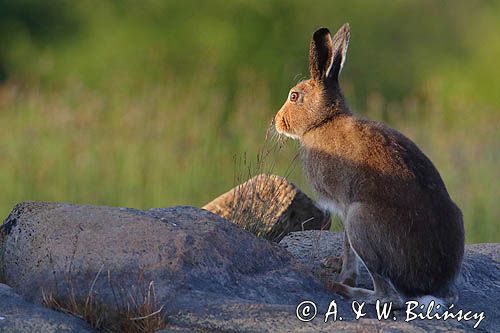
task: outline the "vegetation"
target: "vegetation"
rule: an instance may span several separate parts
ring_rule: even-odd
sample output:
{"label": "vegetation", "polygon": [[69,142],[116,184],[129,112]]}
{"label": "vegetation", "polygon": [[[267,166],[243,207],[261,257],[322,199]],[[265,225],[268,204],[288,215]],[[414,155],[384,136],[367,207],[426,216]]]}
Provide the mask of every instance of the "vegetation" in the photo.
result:
{"label": "vegetation", "polygon": [[[73,2],[61,0],[48,2],[0,0],[0,119],[3,129],[0,133],[0,214],[6,216],[15,203],[26,200],[63,201],[144,208],[182,204],[200,206],[232,187],[242,156],[256,157],[264,145],[265,133],[271,119],[297,80],[307,77],[307,52],[310,35],[317,26],[327,26],[334,30],[347,21],[351,23],[352,33],[349,55],[341,81],[347,98],[354,110],[360,114],[389,123],[416,141],[438,167],[452,196],[464,212],[467,242],[500,242],[500,167],[500,99],[498,78],[500,74],[500,3],[491,1],[478,2],[461,0],[449,4],[444,2],[408,0],[391,2],[359,1],[221,1],[89,1]],[[291,170],[289,179],[310,194],[299,164],[295,159],[297,143],[287,142],[284,147],[268,157],[275,173],[282,175]]]}
{"label": "vegetation", "polygon": [[[73,277],[68,275],[65,281],[68,287],[67,295],[59,296],[53,293],[43,293],[43,298],[42,302],[46,307],[75,316],[86,321],[91,327],[97,329],[102,332],[112,332],[133,333],[137,332],[152,333],[166,328],[167,324],[163,310],[163,306],[159,306],[156,299],[154,281],[150,282],[145,290],[139,290],[143,286],[130,288],[130,290],[125,290],[121,288],[116,291],[119,294],[113,307],[108,306],[100,297],[98,293],[93,289],[94,285],[91,286],[87,294],[83,298],[75,289],[73,282]],[[113,283],[109,279],[110,274],[108,271],[108,281],[113,293],[115,293]],[[138,285],[143,285],[145,281],[140,281]]]}

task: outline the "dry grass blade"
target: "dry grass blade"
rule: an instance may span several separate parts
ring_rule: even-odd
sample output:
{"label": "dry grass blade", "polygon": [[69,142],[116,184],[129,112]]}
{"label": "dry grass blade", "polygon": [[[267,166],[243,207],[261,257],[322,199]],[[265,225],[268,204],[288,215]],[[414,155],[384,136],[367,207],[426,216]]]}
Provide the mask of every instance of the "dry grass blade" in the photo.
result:
{"label": "dry grass blade", "polygon": [[[124,290],[124,288],[117,288],[113,284],[109,284],[115,300],[115,304],[111,306],[100,299],[95,291],[96,284],[104,268],[103,265],[97,273],[90,286],[89,291],[85,297],[80,297],[71,276],[65,278],[69,286],[66,295],[59,295],[42,291],[43,303],[46,307],[72,315],[87,321],[92,327],[105,332],[136,333],[140,332],[151,333],[166,328],[167,326],[163,313],[164,305],[159,305],[157,300],[153,281],[149,282],[148,286],[146,291],[132,287],[128,288],[126,298],[121,294],[117,295],[116,290]],[[108,270],[108,283],[112,276]]]}
{"label": "dry grass blade", "polygon": [[286,176],[283,178],[276,176],[272,176],[275,166],[274,161],[269,162],[269,157],[281,149],[280,142],[274,140],[276,139],[281,140],[283,136],[279,136],[274,127],[274,122],[272,121],[267,131],[264,145],[257,154],[255,162],[248,160],[245,153],[241,159],[235,162],[235,183],[234,194],[227,210],[231,213],[225,217],[256,235],[274,240],[279,239],[282,235],[283,231],[277,230],[274,234],[270,232],[277,220],[281,216],[291,203],[296,192],[292,186],[285,179],[293,169],[297,155],[292,161],[285,172]]}

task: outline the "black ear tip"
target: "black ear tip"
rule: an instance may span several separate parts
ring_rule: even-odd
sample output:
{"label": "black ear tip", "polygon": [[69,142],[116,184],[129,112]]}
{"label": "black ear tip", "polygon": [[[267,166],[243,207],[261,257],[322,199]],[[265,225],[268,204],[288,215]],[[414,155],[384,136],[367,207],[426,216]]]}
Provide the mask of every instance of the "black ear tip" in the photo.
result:
{"label": "black ear tip", "polygon": [[323,27],[318,29],[314,32],[313,37],[314,40],[318,40],[324,38],[324,36],[329,35],[330,35],[330,33],[329,29]]}

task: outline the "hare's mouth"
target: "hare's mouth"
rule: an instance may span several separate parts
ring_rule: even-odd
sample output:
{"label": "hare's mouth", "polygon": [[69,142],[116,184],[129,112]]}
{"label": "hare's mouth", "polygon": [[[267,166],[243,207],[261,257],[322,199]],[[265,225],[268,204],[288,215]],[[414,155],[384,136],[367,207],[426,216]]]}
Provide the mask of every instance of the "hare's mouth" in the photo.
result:
{"label": "hare's mouth", "polygon": [[280,136],[284,136],[293,139],[299,139],[299,136],[295,134],[291,133],[289,122],[287,121],[286,117],[283,116],[278,119],[273,120],[274,126],[276,131]]}
{"label": "hare's mouth", "polygon": [[290,133],[283,128],[287,126],[287,122],[286,125],[281,127],[282,123],[280,125],[282,117],[277,123],[275,116],[270,122],[266,132],[266,140],[271,139],[272,141],[274,140],[279,144],[281,145],[286,138],[298,139],[298,136],[295,135]]}

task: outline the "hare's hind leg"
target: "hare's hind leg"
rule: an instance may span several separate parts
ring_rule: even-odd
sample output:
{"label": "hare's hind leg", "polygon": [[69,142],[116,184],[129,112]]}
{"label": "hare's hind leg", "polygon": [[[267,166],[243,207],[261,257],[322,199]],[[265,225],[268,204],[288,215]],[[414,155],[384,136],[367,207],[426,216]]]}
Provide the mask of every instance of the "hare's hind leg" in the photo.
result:
{"label": "hare's hind leg", "polygon": [[342,283],[333,282],[329,288],[330,290],[343,296],[355,300],[371,304],[375,304],[378,300],[383,303],[392,303],[392,309],[400,309],[403,305],[403,299],[399,293],[394,287],[390,281],[383,277],[377,274],[372,274],[373,286],[374,284],[374,290],[370,290],[368,289],[351,287]]}
{"label": "hare's hind leg", "polygon": [[351,246],[346,232],[344,232],[343,251],[341,256],[332,256],[328,257],[321,262],[323,266],[334,270],[339,273],[336,279],[336,281],[349,286],[355,287],[358,273],[358,258]]}
{"label": "hare's hind leg", "polygon": [[447,305],[449,305],[457,302],[459,297],[459,294],[457,286],[457,281],[452,281],[435,296],[442,298]]}
{"label": "hare's hind leg", "polygon": [[349,238],[346,231],[344,234],[344,240],[342,258],[342,267],[339,275],[337,281],[341,283],[352,287],[356,286],[356,281],[358,273],[358,258],[351,246]]}
{"label": "hare's hind leg", "polygon": [[[353,288],[341,283],[334,283],[331,289],[341,295],[370,303],[375,303],[378,299],[382,302],[393,302],[393,309],[403,305],[402,298],[400,294],[391,281],[385,274],[381,274],[386,266],[388,258],[385,258],[383,254],[382,244],[384,239],[384,230],[378,230],[379,225],[374,219],[378,211],[369,206],[359,203],[350,206],[345,223],[345,228],[350,244],[351,249],[367,269],[373,279],[374,291],[361,288]],[[374,223],[377,224],[377,228],[373,227]]]}

